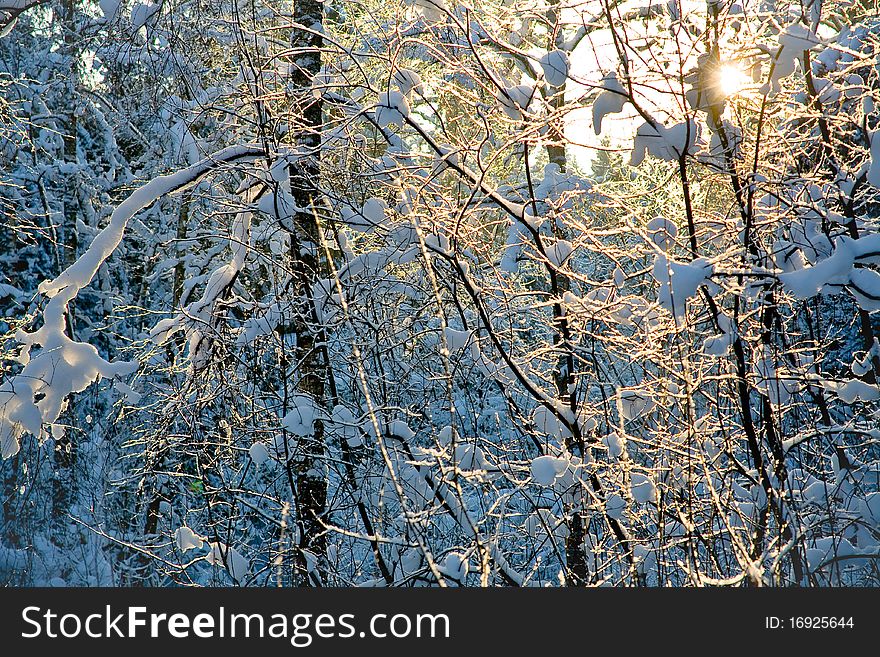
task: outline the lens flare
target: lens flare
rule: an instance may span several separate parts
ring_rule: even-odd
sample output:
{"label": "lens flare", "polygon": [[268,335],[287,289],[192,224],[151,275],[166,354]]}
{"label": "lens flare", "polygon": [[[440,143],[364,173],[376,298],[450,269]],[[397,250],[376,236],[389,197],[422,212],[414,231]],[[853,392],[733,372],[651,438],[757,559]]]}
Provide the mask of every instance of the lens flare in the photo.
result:
{"label": "lens flare", "polygon": [[720,66],[717,71],[717,84],[719,89],[726,98],[737,94],[743,91],[751,82],[751,78],[743,68],[736,63],[728,62]]}

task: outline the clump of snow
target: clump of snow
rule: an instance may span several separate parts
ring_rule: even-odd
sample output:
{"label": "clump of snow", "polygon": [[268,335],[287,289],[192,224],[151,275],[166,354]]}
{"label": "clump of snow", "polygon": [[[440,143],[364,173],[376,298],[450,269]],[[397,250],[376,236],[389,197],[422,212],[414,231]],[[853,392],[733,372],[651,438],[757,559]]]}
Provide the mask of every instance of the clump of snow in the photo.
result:
{"label": "clump of snow", "polygon": [[726,355],[734,342],[735,336],[732,332],[724,332],[717,335],[710,336],[705,339],[702,346],[702,350],[706,355],[720,357]]}
{"label": "clump of snow", "polygon": [[524,244],[530,242],[533,236],[531,231],[538,232],[545,221],[544,217],[534,215],[531,208],[522,208],[522,212],[518,219],[511,218],[505,247],[500,264],[500,269],[505,272],[513,273],[517,271]]}
{"label": "clump of snow", "polygon": [[131,17],[132,27],[137,30],[147,24],[154,16],[160,10],[161,6],[152,2],[146,1],[142,1],[135,4],[132,10]]}
{"label": "clump of snow", "polygon": [[224,292],[233,282],[244,265],[250,246],[250,240],[252,216],[251,212],[239,212],[234,219],[230,232],[229,243],[232,257],[229,261],[212,272],[199,299],[187,305],[182,312],[173,317],[162,320],[156,324],[150,332],[151,339],[157,344],[162,344],[178,331],[185,330],[191,366],[194,371],[202,368],[211,356],[212,350],[205,347],[211,344],[211,327],[215,309]]}
{"label": "clump of snow", "polygon": [[837,536],[835,537],[826,537],[815,539],[812,544],[806,551],[806,559],[811,570],[816,570],[826,565],[826,563],[832,559],[836,558],[853,556],[857,553],[853,545],[846,539],[842,537]]}
{"label": "clump of snow", "polygon": [[438,444],[444,447],[450,445],[455,434],[455,432],[452,426],[447,425],[438,432],[437,439]]}
{"label": "clump of snow", "polygon": [[568,54],[562,50],[557,49],[547,52],[540,60],[540,64],[543,70],[545,79],[549,85],[556,87],[560,87],[565,84],[569,74],[570,64]]}
{"label": "clump of snow", "polygon": [[489,464],[481,447],[470,443],[460,443],[456,445],[453,457],[459,468],[463,470],[487,470]]}
{"label": "clump of snow", "polygon": [[309,395],[299,394],[294,397],[291,410],[282,418],[281,422],[283,427],[289,432],[298,436],[308,436],[314,434],[314,425],[315,421],[318,417],[318,410],[314,401]]}
{"label": "clump of snow", "polygon": [[505,114],[510,118],[514,120],[521,120],[526,112],[530,103],[534,96],[535,90],[533,86],[528,84],[518,85],[504,88],[496,94],[496,98]]}
{"label": "clump of snow", "polygon": [[548,162],[544,167],[543,176],[540,182],[535,186],[534,191],[535,198],[539,200],[561,201],[561,208],[573,208],[576,195],[571,192],[579,192],[588,190],[592,186],[590,182],[570,172],[562,171],[558,163]]}
{"label": "clump of snow", "polygon": [[134,405],[139,403],[142,397],[142,395],[120,380],[115,380],[113,385],[114,389],[123,394],[126,402],[130,405]]}
{"label": "clump of snow", "polygon": [[851,366],[851,370],[854,375],[861,378],[873,368],[872,359],[876,358],[880,358],[880,341],[875,337],[872,347],[866,352],[862,352],[861,358],[855,353]]}
{"label": "clump of snow", "polygon": [[568,468],[568,462],[564,459],[548,455],[543,455],[532,460],[530,468],[533,481],[538,484],[544,486],[551,486],[557,477],[563,473]]}
{"label": "clump of snow", "polygon": [[611,432],[604,436],[601,441],[608,451],[609,455],[613,458],[617,459],[623,455],[625,448],[625,440],[615,432]]}
{"label": "clump of snow", "polygon": [[605,117],[609,114],[620,113],[628,101],[628,97],[624,88],[618,80],[616,73],[612,72],[604,76],[601,86],[602,90],[596,98],[593,104],[593,125],[596,136],[601,133],[602,123]]}
{"label": "clump of snow", "polygon": [[109,22],[113,20],[117,13],[122,0],[100,0],[99,6],[104,16],[105,20]]}
{"label": "clump of snow", "polygon": [[535,216],[531,207],[525,207],[520,217],[521,223],[534,231],[538,231],[545,222],[545,218],[541,216]]}
{"label": "clump of snow", "polygon": [[270,457],[269,451],[265,443],[259,442],[260,441],[253,443],[249,449],[249,456],[256,466],[262,466]]}
{"label": "clump of snow", "polygon": [[829,482],[814,480],[801,489],[801,495],[804,502],[822,505],[828,500],[829,492]]}
{"label": "clump of snow", "polygon": [[875,528],[880,526],[880,492],[871,492],[859,504],[860,510],[860,514],[868,525]]}
{"label": "clump of snow", "polygon": [[804,51],[812,50],[824,43],[813,30],[798,22],[788,25],[778,38],[779,46],[771,76],[771,80],[774,90],[778,91],[780,87],[780,80],[794,73],[796,66],[800,61]]}
{"label": "clump of snow", "polygon": [[778,274],[778,278],[788,292],[798,299],[803,300],[813,297],[827,284],[843,285],[847,280],[853,264],[855,255],[852,246],[852,240],[846,237],[841,237],[836,241],[834,253],[829,257],[811,266],[795,271]]}
{"label": "clump of snow", "polygon": [[640,544],[636,544],[633,549],[633,555],[636,566],[639,572],[644,574],[656,567],[656,555],[653,550],[647,546]]}
{"label": "clump of snow", "polygon": [[22,299],[25,297],[25,293],[21,290],[13,286],[6,283],[0,283],[0,299],[7,297],[11,297],[16,300]]}
{"label": "clump of snow", "polygon": [[669,219],[662,216],[658,216],[648,222],[646,229],[653,243],[666,252],[673,245],[678,233],[678,229],[674,222]]}
{"label": "clump of snow", "polygon": [[862,97],[866,90],[864,78],[858,74],[854,73],[846,76],[846,85],[843,90],[844,97],[848,99],[856,99]]}
{"label": "clump of snow", "polygon": [[657,492],[656,487],[652,479],[648,475],[641,473],[635,472],[631,474],[631,490],[633,498],[637,503],[643,504],[649,502],[656,502],[657,496]]}
{"label": "clump of snow", "polygon": [[545,251],[547,259],[557,268],[561,267],[564,263],[574,251],[574,247],[571,242],[560,239],[554,241],[546,247]]}
{"label": "clump of snow", "polygon": [[416,16],[421,16],[427,22],[440,22],[444,20],[448,12],[448,8],[444,0],[406,0],[406,4],[411,7]]}
{"label": "clump of snow", "polygon": [[870,312],[880,310],[880,273],[872,269],[860,267],[854,267],[849,273],[848,288],[859,306],[864,310]]}
{"label": "clump of snow", "polygon": [[654,406],[654,400],[646,393],[640,390],[620,389],[617,399],[619,412],[625,420],[634,420],[650,412]]}
{"label": "clump of snow", "polygon": [[174,536],[175,543],[178,549],[185,552],[191,549],[197,549],[202,547],[204,543],[204,539],[193,531],[189,526],[182,526],[175,531]]}
{"label": "clump of snow", "polygon": [[284,313],[279,302],[275,302],[260,308],[262,312],[256,313],[245,320],[236,339],[236,346],[245,346],[254,342],[258,338],[270,334],[281,322],[284,316]]}
{"label": "clump of snow", "polygon": [[287,156],[283,156],[276,159],[274,163],[270,166],[269,171],[270,176],[275,182],[282,183],[286,182],[289,178],[290,166],[290,161]]}
{"label": "clump of snow", "polygon": [[401,420],[394,420],[388,424],[387,433],[392,436],[396,436],[402,441],[406,443],[410,443],[416,434],[407,423]]}
{"label": "clump of snow", "polygon": [[211,551],[205,556],[205,560],[212,565],[226,568],[233,579],[241,583],[247,575],[249,568],[249,561],[234,548],[219,542],[210,542],[208,545]]}
{"label": "clump of snow", "polygon": [[448,350],[452,352],[464,349],[470,339],[472,332],[470,331],[461,331],[447,327],[444,330],[444,339]]}
{"label": "clump of snow", "polygon": [[767,395],[773,404],[784,404],[788,402],[793,394],[797,393],[801,388],[799,377],[784,365],[777,363],[772,352],[768,349],[764,349],[763,353],[759,352],[756,356],[755,368],[757,377],[757,387]]}
{"label": "clump of snow", "polygon": [[409,105],[404,94],[399,91],[393,90],[380,93],[375,111],[375,118],[377,123],[380,127],[385,128],[392,126],[402,127],[410,113]]}
{"label": "clump of snow", "polygon": [[823,387],[836,394],[844,403],[851,404],[857,401],[875,401],[880,399],[880,386],[868,383],[859,379],[854,379],[845,382],[825,381],[822,382]]}
{"label": "clump of snow", "polygon": [[702,258],[695,259],[689,263],[681,263],[670,259],[664,255],[656,255],[653,270],[653,277],[659,284],[658,300],[661,306],[678,318],[684,317],[686,306],[686,301],[697,293],[698,288],[713,274],[714,269],[712,265]]}
{"label": "clump of snow", "polygon": [[787,291],[798,299],[808,299],[821,292],[835,293],[846,286],[860,307],[869,312],[880,310],[880,273],[863,265],[878,264],[880,249],[880,235],[873,234],[855,240],[843,235],[834,241],[834,253],[813,265],[779,273],[777,277]]}
{"label": "clump of snow", "polygon": [[813,81],[817,98],[822,105],[834,105],[839,101],[841,94],[840,90],[835,86],[834,82],[828,79],[814,76]]}
{"label": "clump of snow", "polygon": [[387,205],[384,200],[377,198],[370,198],[365,201],[361,211],[362,215],[371,226],[380,226],[385,224],[386,218]]}
{"label": "clump of snow", "polygon": [[462,582],[469,571],[469,564],[466,556],[457,552],[453,552],[446,555],[443,562],[438,566],[441,573],[457,581]]}
{"label": "clump of snow", "polygon": [[[18,452],[19,438],[25,431],[39,438],[43,437],[43,424],[51,424],[56,435],[60,428],[55,423],[65,408],[67,395],[83,391],[101,378],[111,379],[133,373],[138,367],[137,363],[121,362],[111,363],[104,359],[93,345],[73,341],[64,334],[63,315],[58,319],[60,323],[49,322],[50,314],[42,328],[31,334],[19,331],[16,337],[31,353],[21,352],[27,363],[18,375],[8,378],[0,385],[0,453],[5,459]],[[54,310],[50,301],[45,312],[49,314]]]}
{"label": "clump of snow", "polygon": [[393,81],[404,96],[409,96],[414,92],[420,95],[424,93],[423,83],[419,74],[412,70],[404,68],[399,68],[394,72],[392,77]]}
{"label": "clump of snow", "polygon": [[516,272],[518,268],[519,259],[521,255],[524,241],[527,237],[526,233],[520,222],[512,220],[509,227],[506,243],[499,267],[503,272],[512,273]]}
{"label": "clump of snow", "polygon": [[169,132],[175,151],[182,160],[187,164],[192,165],[199,161],[201,155],[198,143],[196,139],[184,121],[175,121]]}
{"label": "clump of snow", "polygon": [[539,406],[534,413],[534,421],[536,430],[545,435],[555,437],[562,437],[567,435],[567,430],[557,415],[545,406]]}
{"label": "clump of snow", "polygon": [[667,127],[659,123],[643,123],[637,130],[630,162],[630,166],[638,166],[648,154],[662,160],[676,161],[684,154],[690,154],[694,152],[699,134],[699,126],[693,119]]}

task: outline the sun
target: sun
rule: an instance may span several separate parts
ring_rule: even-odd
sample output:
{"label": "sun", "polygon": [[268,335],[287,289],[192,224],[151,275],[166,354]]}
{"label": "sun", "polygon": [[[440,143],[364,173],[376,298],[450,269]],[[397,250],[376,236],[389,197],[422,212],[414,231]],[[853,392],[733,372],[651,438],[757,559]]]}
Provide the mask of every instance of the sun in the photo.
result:
{"label": "sun", "polygon": [[751,78],[743,68],[737,62],[727,62],[720,65],[716,72],[718,88],[725,97],[733,96],[741,92],[751,84]]}

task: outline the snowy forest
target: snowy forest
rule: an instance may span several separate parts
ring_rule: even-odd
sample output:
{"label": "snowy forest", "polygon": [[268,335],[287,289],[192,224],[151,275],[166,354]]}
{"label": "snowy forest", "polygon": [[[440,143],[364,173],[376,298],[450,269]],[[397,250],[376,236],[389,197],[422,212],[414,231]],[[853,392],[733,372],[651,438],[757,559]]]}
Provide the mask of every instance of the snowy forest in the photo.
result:
{"label": "snowy forest", "polygon": [[880,6],[870,0],[0,0],[0,586],[635,587],[880,586]]}

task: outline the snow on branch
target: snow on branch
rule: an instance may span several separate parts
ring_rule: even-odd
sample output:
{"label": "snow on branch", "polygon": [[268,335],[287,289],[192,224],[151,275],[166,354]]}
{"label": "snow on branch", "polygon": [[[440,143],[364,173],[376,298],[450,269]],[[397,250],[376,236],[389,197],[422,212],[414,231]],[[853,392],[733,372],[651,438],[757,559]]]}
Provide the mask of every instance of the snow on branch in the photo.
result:
{"label": "snow on branch", "polygon": [[155,178],[136,190],[115,209],[108,224],[95,238],[83,254],[54,280],[42,283],[38,290],[50,298],[43,311],[43,325],[35,332],[17,331],[15,338],[23,346],[18,360],[24,367],[20,373],[0,383],[0,456],[7,459],[19,451],[19,438],[26,432],[44,439],[44,425],[51,425],[54,438],[63,435],[63,428],[55,424],[65,409],[68,395],[82,391],[100,379],[126,375],[136,371],[136,362],[110,362],[101,357],[94,346],[73,340],[67,335],[65,318],[69,304],[91,281],[100,267],[120,244],[128,223],[133,216],[163,196],[194,183],[207,173],[230,162],[254,159],[265,153],[251,144],[226,148],[183,170]]}
{"label": "snow on branch", "polygon": [[14,25],[17,19],[21,14],[30,9],[46,2],[48,0],[0,0],[0,37],[5,36]]}
{"label": "snow on branch", "polygon": [[865,311],[872,312],[880,309],[880,275],[872,269],[855,265],[879,264],[880,258],[880,235],[875,234],[856,239],[842,236],[835,241],[835,249],[832,255],[816,264],[793,271],[778,274],[778,279],[786,290],[796,298],[800,300],[811,298],[827,287],[830,291],[847,286],[860,307]]}

